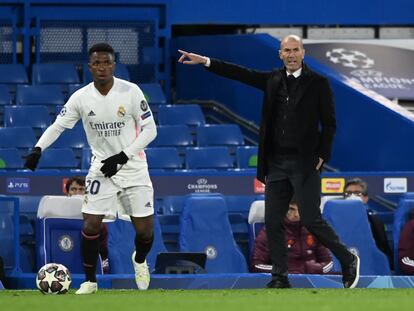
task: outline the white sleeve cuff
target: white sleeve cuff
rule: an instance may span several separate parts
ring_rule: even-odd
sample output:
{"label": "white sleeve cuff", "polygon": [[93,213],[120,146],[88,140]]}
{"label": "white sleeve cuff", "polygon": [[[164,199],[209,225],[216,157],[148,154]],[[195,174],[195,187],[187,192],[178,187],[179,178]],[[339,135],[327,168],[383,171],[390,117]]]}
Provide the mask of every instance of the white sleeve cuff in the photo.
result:
{"label": "white sleeve cuff", "polygon": [[206,63],[203,65],[206,67],[210,67],[211,63],[211,61],[209,57],[205,57],[206,59]]}

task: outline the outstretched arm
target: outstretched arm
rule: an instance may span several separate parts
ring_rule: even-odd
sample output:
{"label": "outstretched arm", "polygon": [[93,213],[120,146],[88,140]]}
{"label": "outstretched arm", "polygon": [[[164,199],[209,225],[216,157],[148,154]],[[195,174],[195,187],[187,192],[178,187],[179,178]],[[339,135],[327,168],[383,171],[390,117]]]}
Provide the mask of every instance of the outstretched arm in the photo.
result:
{"label": "outstretched arm", "polygon": [[187,52],[183,50],[177,50],[182,54],[177,62],[189,65],[196,65],[201,64],[205,65],[209,62],[209,58],[204,56],[199,55],[194,53]]}
{"label": "outstretched arm", "polygon": [[215,59],[211,59],[208,57],[188,52],[181,50],[177,50],[182,54],[179,59],[178,62],[188,65],[196,65],[200,64],[205,66],[208,70],[214,73],[227,78],[239,81],[246,84],[257,88],[265,91],[268,79],[270,78],[271,72],[264,72],[250,69],[245,67]]}
{"label": "outstretched arm", "polygon": [[30,154],[26,156],[26,161],[24,167],[34,171],[36,168],[41,156],[41,152],[43,151],[53,143],[57,140],[57,139],[65,129],[65,128],[61,126],[55,122],[49,127],[47,129],[42,135]]}

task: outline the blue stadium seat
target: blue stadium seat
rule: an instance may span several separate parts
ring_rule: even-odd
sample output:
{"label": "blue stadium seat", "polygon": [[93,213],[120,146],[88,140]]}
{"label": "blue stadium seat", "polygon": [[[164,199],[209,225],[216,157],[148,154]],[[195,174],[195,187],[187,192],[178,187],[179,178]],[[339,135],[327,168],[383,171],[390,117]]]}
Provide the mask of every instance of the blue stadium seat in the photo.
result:
{"label": "blue stadium seat", "polygon": [[145,151],[147,159],[149,169],[182,169],[183,163],[182,159],[179,157],[177,149],[172,147],[161,147],[159,148],[146,148]]}
{"label": "blue stadium seat", "polygon": [[205,124],[205,120],[204,115],[199,105],[178,105],[180,106],[172,105],[168,105],[164,106],[160,106],[158,112],[158,120],[160,125],[175,125],[182,124],[190,126],[199,126]]}
{"label": "blue stadium seat", "polygon": [[6,85],[0,85],[0,124],[3,124],[4,122],[4,111],[5,107],[12,104],[13,102],[12,96],[9,89]]}
{"label": "blue stadium seat", "polygon": [[[28,82],[28,76],[26,72],[26,70],[23,64],[0,64],[0,72],[2,73],[0,76],[0,84],[27,84]],[[6,73],[8,74],[3,74]]]}
{"label": "blue stadium seat", "polygon": [[20,219],[19,223],[20,231],[20,266],[23,272],[27,273],[31,273],[35,272],[35,257],[36,259],[35,250],[35,235],[34,228],[28,216],[20,214]]}
{"label": "blue stadium seat", "polygon": [[1,110],[2,106],[8,105],[12,105],[12,97],[9,88],[5,85],[0,85],[0,108]]}
{"label": "blue stadium seat", "polygon": [[249,227],[247,222],[247,218],[241,213],[230,213],[229,211],[228,216],[229,220],[234,239],[247,261],[248,261],[250,256],[249,247]]}
{"label": "blue stadium seat", "polygon": [[4,270],[11,270],[14,266],[14,226],[12,216],[9,212],[9,208],[0,208],[0,246],[1,244],[0,251],[0,255],[4,261]]}
{"label": "blue stadium seat", "polygon": [[179,195],[172,195],[170,196],[165,196],[160,199],[159,208],[158,213],[165,214],[163,215],[181,214],[185,199],[185,196]]}
{"label": "blue stadium seat", "polygon": [[253,202],[252,203],[249,210],[248,219],[249,229],[248,227],[249,233],[249,243],[248,241],[249,247],[249,254],[252,254],[256,238],[260,231],[264,225],[265,204],[264,200],[257,200]]}
{"label": "blue stadium seat", "polygon": [[[109,233],[108,246],[109,252],[110,272],[113,274],[130,274],[135,272],[132,264],[131,256],[135,248],[134,240],[135,238],[135,231],[132,225],[129,221],[119,219],[114,222],[108,223],[108,229]],[[157,255],[161,252],[166,252],[166,248],[163,242],[160,226],[157,216],[154,214],[154,240],[153,245],[146,259],[149,266],[150,272],[154,270]]]}
{"label": "blue stadium seat", "polygon": [[[115,77],[125,80],[130,81],[130,77],[128,69],[126,65],[121,63],[116,63],[116,66],[114,74]],[[92,76],[89,70],[87,62],[86,64],[83,64],[83,75],[82,73],[83,79],[83,83],[86,84],[92,82]]]}
{"label": "blue stadium seat", "polygon": [[407,196],[403,196],[399,202],[398,206],[394,213],[393,232],[393,241],[394,263],[394,268],[396,275],[401,273],[398,263],[398,245],[400,237],[401,231],[403,230],[404,226],[410,219],[410,214],[414,208],[414,198],[409,199],[410,195],[405,195]]}
{"label": "blue stadium seat", "polygon": [[[36,240],[37,270],[46,263],[55,262],[60,263],[66,266],[73,275],[77,273],[84,274],[83,269],[81,251],[81,232],[83,225],[81,210],[83,200],[82,197],[50,196],[44,196],[39,203],[36,222]],[[98,259],[97,273],[102,275],[101,261]]]}
{"label": "blue stadium seat", "polygon": [[257,163],[258,147],[256,146],[238,146],[236,150],[236,155],[237,167],[240,168],[253,168],[257,167]]}
{"label": "blue stadium seat", "polygon": [[215,124],[213,125],[209,125],[201,126],[197,127],[197,146],[220,146],[224,145],[229,146],[235,146],[244,145],[244,139],[240,129],[238,125],[234,124],[221,124],[219,125]]}
{"label": "blue stadium seat", "polygon": [[235,167],[229,153],[228,147],[190,147],[186,149],[186,156],[185,163],[187,169],[230,169]]}
{"label": "blue stadium seat", "polygon": [[7,127],[26,126],[30,126],[35,129],[37,136],[39,136],[51,123],[51,118],[49,114],[48,110],[46,106],[9,106],[5,108],[4,121],[4,125]]}
{"label": "blue stadium seat", "polygon": [[74,152],[76,157],[81,158],[82,154],[82,149],[89,146],[88,145],[86,134],[82,126],[83,125],[76,125],[71,129],[66,129],[52,145],[53,148],[72,148]]}
{"label": "blue stadium seat", "polygon": [[[49,106],[64,105],[64,96],[62,92],[60,87],[56,85],[35,85],[31,86],[17,86],[16,103],[18,105],[45,105]],[[54,112],[54,109],[51,111]]]}
{"label": "blue stadium seat", "polygon": [[188,147],[193,145],[193,139],[191,133],[189,129],[186,125],[161,125],[157,127],[157,136],[154,141],[151,142],[150,147],[167,147],[171,146],[178,147]]}
{"label": "blue stadium seat", "polygon": [[172,215],[157,215],[160,225],[163,240],[166,247],[168,251],[175,252],[179,252],[179,243],[180,225],[180,221],[181,215],[177,214]]}
{"label": "blue stadium seat", "polygon": [[402,196],[403,199],[414,199],[414,192],[406,192],[408,193],[404,193]]}
{"label": "blue stadium seat", "polygon": [[67,99],[74,93],[81,88],[85,86],[84,84],[69,84],[68,87]]}
{"label": "blue stadium seat", "polygon": [[[69,269],[71,273],[84,273],[83,269],[80,243],[81,243],[81,232],[83,225],[83,220],[79,219],[51,218],[45,218],[40,221],[39,225],[44,227],[44,232],[41,236],[43,240],[37,238],[37,250],[40,250],[41,258],[39,269],[44,263],[57,262],[63,264]],[[102,274],[101,268],[97,268],[97,273]]]}
{"label": "blue stadium seat", "polygon": [[180,237],[179,239],[180,251],[187,252],[205,252],[207,256],[206,269],[207,273],[244,273],[248,272],[247,264],[245,259],[234,239],[228,217],[227,208],[225,201],[222,195],[216,194],[191,194],[186,197],[180,227]]}
{"label": "blue stadium seat", "polygon": [[0,169],[19,169],[23,168],[23,162],[18,150],[15,148],[0,148]]}
{"label": "blue stadium seat", "polygon": [[82,149],[81,160],[81,169],[84,170],[89,169],[91,163],[92,153],[90,148],[88,147],[86,147]]}
{"label": "blue stadium seat", "polygon": [[0,128],[0,148],[18,148],[22,149],[24,148],[28,149],[33,147],[37,141],[33,129],[28,126],[23,127],[14,127]]}
{"label": "blue stadium seat", "polygon": [[32,84],[76,84],[80,82],[79,77],[75,64],[67,63],[41,63],[39,64],[33,64],[32,69]]}
{"label": "blue stadium seat", "polygon": [[[387,257],[376,246],[368,220],[366,208],[362,202],[357,200],[329,200],[325,205],[323,215],[326,220],[334,229],[343,243],[352,251],[356,252],[359,256],[361,260],[360,271],[360,275],[389,275],[391,274]],[[333,271],[336,272],[340,271],[340,265],[337,259],[334,257],[334,266]]]}
{"label": "blue stadium seat", "polygon": [[42,152],[42,156],[39,161],[38,167],[45,169],[51,169],[55,168],[60,169],[74,169],[78,168],[78,162],[75,157],[74,151],[70,148],[49,148]]}
{"label": "blue stadium seat", "polygon": [[157,105],[166,104],[166,98],[164,93],[161,87],[158,83],[140,83],[139,86],[143,92],[145,97],[150,105]]}

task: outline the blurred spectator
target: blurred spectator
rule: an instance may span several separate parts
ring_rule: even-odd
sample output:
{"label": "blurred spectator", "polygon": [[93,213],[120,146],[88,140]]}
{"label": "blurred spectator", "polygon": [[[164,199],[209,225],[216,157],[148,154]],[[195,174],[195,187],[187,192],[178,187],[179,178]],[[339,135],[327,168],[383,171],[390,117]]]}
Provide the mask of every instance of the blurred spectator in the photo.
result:
{"label": "blurred spectator", "polygon": [[[301,223],[297,204],[292,201],[289,206],[288,211],[284,220],[284,224],[286,231],[286,240],[288,251],[288,272],[292,274],[324,274],[329,272],[333,268],[332,256],[329,250],[322,245]],[[264,226],[258,235],[256,239],[251,259],[251,272],[272,272],[272,266],[268,244],[267,232]]]}
{"label": "blurred spectator", "polygon": [[406,223],[400,235],[398,246],[398,263],[399,267],[404,274],[414,275],[414,209],[411,213],[411,220]]}
{"label": "blurred spectator", "polygon": [[389,261],[390,267],[393,270],[393,252],[388,241],[384,224],[375,213],[374,211],[370,209],[368,203],[369,199],[368,192],[368,186],[366,182],[359,178],[354,178],[346,182],[344,193],[344,198],[347,199],[361,200],[366,206],[367,210],[367,214],[371,229],[377,248],[383,252],[387,257]]}
{"label": "blurred spectator", "polygon": [[[101,257],[102,263],[102,269],[105,274],[109,273],[108,246],[108,227],[106,223],[102,223],[100,234],[100,246],[99,253]],[[65,189],[68,196],[77,195],[84,195],[86,190],[85,185],[85,177],[81,176],[75,176],[68,179],[65,185]]]}

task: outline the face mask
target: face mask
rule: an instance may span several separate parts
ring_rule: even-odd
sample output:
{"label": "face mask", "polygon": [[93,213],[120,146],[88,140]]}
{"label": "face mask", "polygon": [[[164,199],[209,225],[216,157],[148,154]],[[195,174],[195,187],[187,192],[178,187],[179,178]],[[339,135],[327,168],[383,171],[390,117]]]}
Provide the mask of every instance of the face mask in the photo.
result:
{"label": "face mask", "polygon": [[344,199],[349,200],[358,200],[362,202],[363,202],[362,197],[354,194],[352,194]]}

